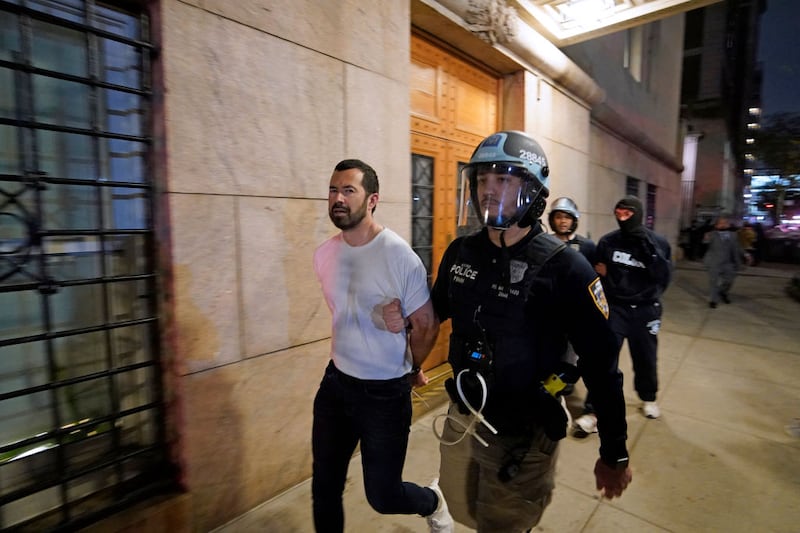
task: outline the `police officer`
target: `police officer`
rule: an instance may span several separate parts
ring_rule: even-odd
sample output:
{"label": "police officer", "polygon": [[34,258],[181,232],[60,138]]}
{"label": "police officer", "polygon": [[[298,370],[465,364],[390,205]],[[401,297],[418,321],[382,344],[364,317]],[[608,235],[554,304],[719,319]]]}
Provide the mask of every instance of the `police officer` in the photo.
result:
{"label": "police officer", "polygon": [[[596,245],[591,239],[576,233],[580,217],[580,213],[577,204],[569,197],[560,197],[552,202],[548,218],[549,225],[554,235],[568,246],[578,251],[594,266]],[[568,396],[573,392],[574,382],[578,380],[577,369],[577,355],[570,344],[561,359],[572,367],[567,369],[568,381],[561,395]],[[578,425],[578,436],[585,436],[585,432]]]}
{"label": "police officer", "polygon": [[[656,402],[658,386],[657,369],[657,334],[660,328],[662,312],[661,297],[671,281],[672,272],[671,249],[666,239],[643,225],[643,205],[636,196],[626,196],[617,202],[613,212],[620,228],[603,236],[598,242],[596,270],[601,276],[610,306],[609,322],[617,338],[618,350],[627,338],[633,365],[635,390],[643,403],[641,409],[645,417],[653,419],[660,417],[660,410]],[[595,400],[593,392],[589,390],[586,402],[587,411],[593,411]]]}
{"label": "police officer", "polygon": [[445,251],[431,295],[438,318],[452,321],[448,360],[455,376],[445,384],[452,399],[441,433],[440,485],[455,520],[478,531],[523,531],[536,526],[551,499],[559,440],[566,434],[566,416],[556,395],[564,383],[559,379],[561,356],[569,340],[580,357],[578,363],[588,389],[595,394],[595,410],[602,421],[600,456],[595,465],[596,485],[607,498],[619,497],[631,480],[626,443],[626,424],[621,372],[617,368],[617,344],[607,321],[607,305],[602,286],[590,264],[577,252],[545,232],[540,220],[548,193],[548,164],[544,152],[534,140],[522,132],[501,131],[483,139],[462,171],[462,190],[468,197],[461,207],[471,205],[484,227],[476,233],[455,239]]}
{"label": "police officer", "polygon": [[580,214],[577,204],[570,197],[560,197],[553,201],[548,217],[549,225],[555,236],[564,242],[569,246],[577,250],[594,266],[595,260],[596,244],[589,238],[576,233],[579,224]]}

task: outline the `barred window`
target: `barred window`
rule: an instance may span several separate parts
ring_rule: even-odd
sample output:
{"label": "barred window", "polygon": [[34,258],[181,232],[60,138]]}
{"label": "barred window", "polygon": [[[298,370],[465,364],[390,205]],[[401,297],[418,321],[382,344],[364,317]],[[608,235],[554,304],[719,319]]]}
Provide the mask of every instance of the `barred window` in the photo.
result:
{"label": "barred window", "polygon": [[144,13],[121,8],[122,2],[99,2],[88,0],[0,0],[0,153],[0,445],[0,529],[13,528],[25,531],[76,529],[142,499],[174,487],[175,479],[165,447],[163,400],[159,359],[153,232],[153,189],[150,159],[150,55],[148,20]]}
{"label": "barred window", "polygon": [[433,245],[433,196],[434,174],[434,158],[412,153],[411,158],[412,184],[412,248],[422,260],[427,272],[429,285],[431,283],[433,259],[432,255]]}
{"label": "barred window", "polygon": [[647,184],[646,211],[647,214],[645,224],[649,229],[654,229],[656,217],[656,201],[657,189],[655,185],[651,184]]}
{"label": "barred window", "polygon": [[640,195],[639,189],[641,181],[637,178],[630,176],[626,176],[625,193],[627,195],[631,195],[639,197]]}

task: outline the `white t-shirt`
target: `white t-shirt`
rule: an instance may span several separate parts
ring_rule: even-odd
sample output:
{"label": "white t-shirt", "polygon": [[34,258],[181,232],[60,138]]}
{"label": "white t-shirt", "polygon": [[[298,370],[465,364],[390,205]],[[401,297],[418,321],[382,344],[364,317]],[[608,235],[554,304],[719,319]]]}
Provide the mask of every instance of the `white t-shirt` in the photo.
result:
{"label": "white t-shirt", "polygon": [[393,379],[405,374],[411,369],[411,361],[406,358],[407,340],[405,333],[392,333],[387,330],[382,317],[382,307],[397,297],[400,301],[404,316],[408,316],[427,302],[430,296],[426,278],[426,271],[419,257],[401,237],[385,227],[378,235],[365,245],[353,247],[345,242],[341,233],[322,243],[314,253],[314,269],[321,284],[324,297],[332,313],[332,333],[331,356],[337,368],[345,374],[362,379]]}

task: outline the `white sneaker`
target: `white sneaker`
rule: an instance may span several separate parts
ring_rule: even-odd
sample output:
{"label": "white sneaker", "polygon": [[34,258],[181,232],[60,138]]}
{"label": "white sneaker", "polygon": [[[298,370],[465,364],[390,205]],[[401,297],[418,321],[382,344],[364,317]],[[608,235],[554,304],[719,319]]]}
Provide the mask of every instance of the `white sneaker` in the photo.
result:
{"label": "white sneaker", "polygon": [[432,489],[437,494],[438,500],[437,509],[430,515],[426,517],[427,522],[430,528],[430,533],[454,533],[454,521],[448,510],[448,507],[442,492],[438,484],[438,477],[431,482],[428,488]]}
{"label": "white sneaker", "polygon": [[645,417],[652,419],[656,419],[660,417],[660,410],[658,406],[655,401],[644,401],[641,409]]}
{"label": "white sneaker", "polygon": [[575,420],[575,429],[574,436],[581,438],[588,436],[590,434],[598,432],[597,425],[597,416],[593,413],[586,413]]}

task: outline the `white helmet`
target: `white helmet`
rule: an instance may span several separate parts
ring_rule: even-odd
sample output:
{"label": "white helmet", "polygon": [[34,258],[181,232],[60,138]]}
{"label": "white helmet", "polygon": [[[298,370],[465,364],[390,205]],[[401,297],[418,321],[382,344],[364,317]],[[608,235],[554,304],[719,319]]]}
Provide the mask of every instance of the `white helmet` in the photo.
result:
{"label": "white helmet", "polygon": [[554,223],[554,216],[556,212],[562,212],[566,213],[572,217],[573,221],[568,234],[574,233],[577,229],[580,216],[578,207],[574,201],[567,197],[560,197],[553,202],[548,217],[548,221],[551,228],[554,232],[559,233]]}

